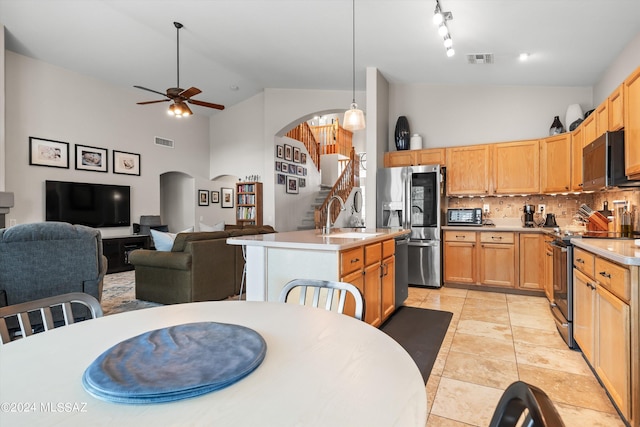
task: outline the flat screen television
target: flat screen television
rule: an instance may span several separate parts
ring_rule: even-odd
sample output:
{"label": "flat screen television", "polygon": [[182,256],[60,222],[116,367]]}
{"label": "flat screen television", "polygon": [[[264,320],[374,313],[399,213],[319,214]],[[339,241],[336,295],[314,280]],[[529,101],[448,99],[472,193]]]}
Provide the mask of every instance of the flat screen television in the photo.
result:
{"label": "flat screen television", "polygon": [[46,189],[45,205],[46,213],[46,221],[58,221],[84,225],[92,227],[121,227],[130,225],[130,186],[56,181],[45,181]]}

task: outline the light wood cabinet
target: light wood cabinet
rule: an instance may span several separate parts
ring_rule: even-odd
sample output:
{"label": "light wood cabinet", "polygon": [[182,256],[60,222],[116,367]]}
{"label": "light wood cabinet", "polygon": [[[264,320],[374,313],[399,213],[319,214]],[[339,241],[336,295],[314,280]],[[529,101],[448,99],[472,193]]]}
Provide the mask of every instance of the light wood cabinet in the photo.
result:
{"label": "light wood cabinet", "polygon": [[262,186],[262,183],[258,182],[240,182],[236,184],[236,220],[237,224],[251,225],[255,225],[259,226],[263,225]]}
{"label": "light wood cabinet", "polygon": [[609,130],[609,108],[608,99],[606,99],[597,107],[593,114],[597,115],[595,119],[596,123],[596,138],[603,134]]}
{"label": "light wood cabinet", "polygon": [[593,279],[576,269],[574,269],[573,274],[574,300],[574,310],[573,327],[574,339],[582,351],[586,359],[593,365],[594,361],[595,319],[595,286]]}
{"label": "light wood cabinet", "polygon": [[582,191],[583,185],[583,177],[582,173],[583,169],[582,164],[582,159],[584,144],[584,134],[583,127],[580,126],[572,132],[571,137],[571,190],[575,192],[578,191]]}
{"label": "light wood cabinet", "polygon": [[545,240],[545,235],[538,233],[519,233],[519,282],[518,286],[520,289],[537,290],[545,290],[545,281],[546,277],[545,262],[546,247]]}
{"label": "light wood cabinet", "polygon": [[549,236],[544,236],[544,262],[544,290],[548,300],[552,303],[554,301],[553,294],[553,273],[554,275],[553,266],[553,251],[551,247],[548,243],[554,240],[554,238]]}
{"label": "light wood cabinet", "polygon": [[609,123],[608,130],[612,131],[621,130],[624,126],[624,105],[623,86],[621,83],[608,98],[609,106]]}
{"label": "light wood cabinet", "polygon": [[624,95],[623,93],[624,111],[625,145],[625,169],[626,175],[635,179],[640,179],[640,66],[624,81]]}
{"label": "light wood cabinet", "polygon": [[444,253],[443,257],[444,263],[444,273],[443,278],[445,282],[472,284],[476,283],[476,233],[464,231],[444,231]]}
{"label": "light wood cabinet", "polygon": [[410,150],[405,150],[390,152],[386,152],[384,156],[384,167],[395,167],[421,165],[427,165],[438,164],[444,166],[445,164],[445,148],[432,148],[434,149]]}
{"label": "light wood cabinet", "polygon": [[477,145],[475,146],[455,147],[447,148],[446,152],[447,176],[447,195],[485,195],[491,193],[490,182],[490,145]]}
{"label": "light wood cabinet", "polygon": [[514,233],[510,232],[480,232],[479,260],[479,274],[478,281],[482,285],[496,286],[514,288],[516,284],[515,281],[515,264],[516,262],[514,240]]}
{"label": "light wood cabinet", "polygon": [[517,193],[524,194],[538,193],[540,189],[540,167],[539,140],[529,140],[527,141],[511,142],[494,144],[493,149],[493,163],[492,161],[494,190],[495,194],[513,194]]}
{"label": "light wood cabinet", "polygon": [[595,118],[595,112],[593,112],[585,119],[581,125],[583,129],[583,144],[588,145],[596,139],[597,135],[597,130]]}
{"label": "light wood cabinet", "polygon": [[570,132],[557,135],[540,140],[540,160],[541,193],[556,193],[569,192],[571,185],[571,168],[567,167],[571,162],[572,149]]}

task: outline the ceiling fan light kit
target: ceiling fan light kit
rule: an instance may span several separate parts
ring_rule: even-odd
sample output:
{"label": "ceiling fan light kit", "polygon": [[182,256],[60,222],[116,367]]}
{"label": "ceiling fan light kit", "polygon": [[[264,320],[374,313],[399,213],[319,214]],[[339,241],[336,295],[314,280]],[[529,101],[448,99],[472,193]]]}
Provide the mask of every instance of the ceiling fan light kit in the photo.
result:
{"label": "ceiling fan light kit", "polygon": [[352,79],[353,97],[350,109],[345,112],[343,122],[344,128],[352,132],[366,128],[365,127],[365,121],[363,111],[359,109],[355,100],[355,0],[352,0],[352,74]]}
{"label": "ceiling fan light kit", "polygon": [[138,102],[137,104],[142,105],[173,101],[168,110],[168,114],[178,118],[190,116],[192,112],[186,103],[190,103],[196,105],[221,110],[225,109],[223,105],[190,99],[201,92],[200,88],[192,87],[185,90],[180,88],[179,79],[179,30],[184,26],[178,22],[173,22],[177,32],[177,80],[176,87],[167,89],[165,93],[157,91],[140,86],[133,87],[151,92],[164,96],[166,99]]}

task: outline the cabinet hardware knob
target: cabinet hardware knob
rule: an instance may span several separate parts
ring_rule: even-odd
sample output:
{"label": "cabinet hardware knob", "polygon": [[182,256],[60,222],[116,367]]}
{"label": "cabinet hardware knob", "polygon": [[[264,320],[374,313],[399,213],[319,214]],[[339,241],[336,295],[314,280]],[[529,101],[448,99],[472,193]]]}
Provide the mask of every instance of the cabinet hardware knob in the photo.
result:
{"label": "cabinet hardware knob", "polygon": [[606,278],[611,278],[611,274],[610,274],[605,271],[601,271],[603,272],[599,272],[600,275]]}
{"label": "cabinet hardware knob", "polygon": [[498,239],[496,240],[501,240],[502,238],[502,236],[492,236],[493,241],[494,240]]}
{"label": "cabinet hardware knob", "polygon": [[459,239],[464,239],[467,237],[463,235],[456,235],[456,238]]}
{"label": "cabinet hardware knob", "polygon": [[355,263],[360,261],[359,258],[354,258],[356,259],[352,259],[351,262],[351,263]]}
{"label": "cabinet hardware knob", "polygon": [[580,258],[577,258],[575,261],[578,263],[584,264],[584,260]]}

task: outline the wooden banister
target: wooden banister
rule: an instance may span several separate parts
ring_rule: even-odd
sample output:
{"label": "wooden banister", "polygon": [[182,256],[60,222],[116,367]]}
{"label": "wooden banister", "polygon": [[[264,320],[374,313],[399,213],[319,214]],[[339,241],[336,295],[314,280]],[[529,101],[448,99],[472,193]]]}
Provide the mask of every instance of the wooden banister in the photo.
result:
{"label": "wooden banister", "polygon": [[[337,196],[346,201],[354,186],[359,186],[359,157],[355,155],[355,151],[352,146],[349,156],[349,162],[344,169],[342,173],[332,188],[321,206],[314,211],[314,220],[316,228],[322,228],[322,225],[326,223],[327,208],[329,201],[333,196]],[[335,203],[331,207],[331,223],[335,222],[340,213],[340,205]]]}
{"label": "wooden banister", "polygon": [[310,157],[319,172],[320,168],[320,146],[316,139],[312,130],[306,121],[292,129],[285,135],[288,137],[294,139],[303,143],[308,152]]}

